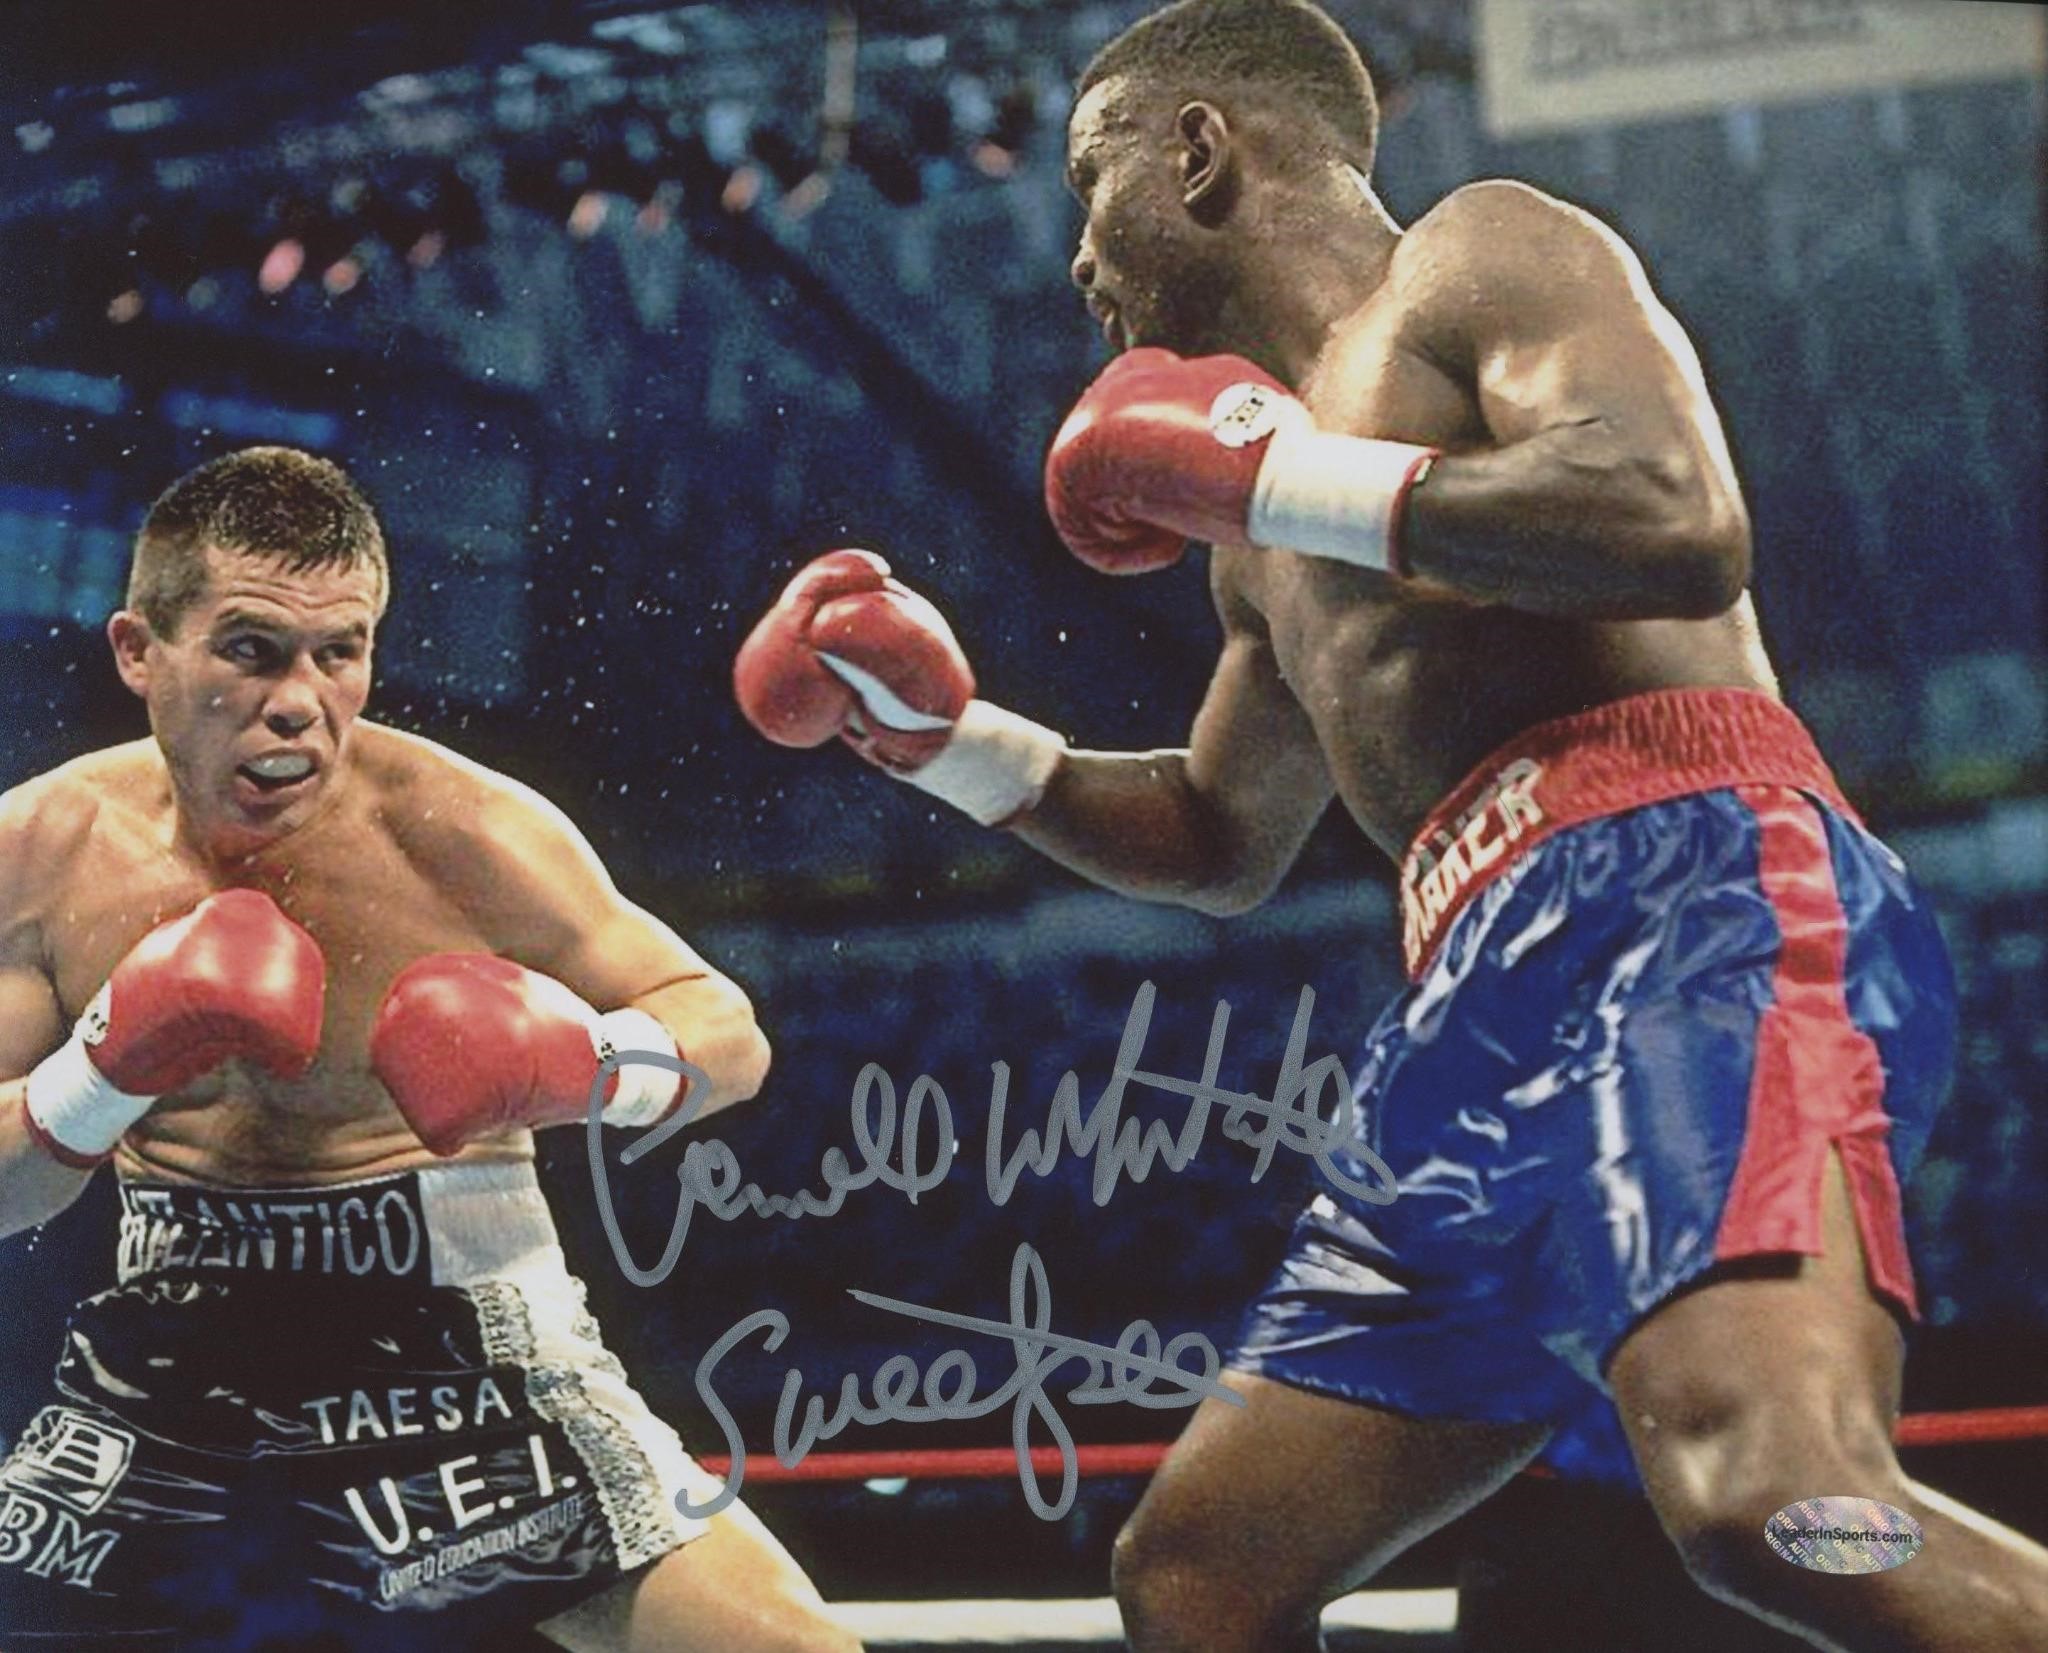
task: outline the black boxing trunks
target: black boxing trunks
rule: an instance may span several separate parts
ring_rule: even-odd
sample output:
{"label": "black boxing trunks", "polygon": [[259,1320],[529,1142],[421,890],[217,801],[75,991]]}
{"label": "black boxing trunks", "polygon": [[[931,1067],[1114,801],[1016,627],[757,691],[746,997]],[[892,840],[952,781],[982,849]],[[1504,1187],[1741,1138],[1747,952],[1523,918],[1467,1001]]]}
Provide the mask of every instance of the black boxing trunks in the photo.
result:
{"label": "black boxing trunks", "polygon": [[0,1649],[348,1647],[391,1649],[502,1646],[511,1630],[557,1614],[705,1530],[677,1510],[678,1491],[701,1504],[719,1489],[625,1380],[567,1267],[531,1166],[460,1164],[322,1188],[237,1190],[123,1183],[118,1284],[76,1307],[55,1374],[57,1401],[37,1413],[0,1467]]}

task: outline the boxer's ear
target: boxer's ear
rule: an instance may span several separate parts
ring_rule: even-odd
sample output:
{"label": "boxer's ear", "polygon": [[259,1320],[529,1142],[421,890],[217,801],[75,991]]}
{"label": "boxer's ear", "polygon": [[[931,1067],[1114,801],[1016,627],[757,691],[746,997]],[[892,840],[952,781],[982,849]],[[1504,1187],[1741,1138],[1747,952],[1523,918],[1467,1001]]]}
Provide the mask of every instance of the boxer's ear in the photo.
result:
{"label": "boxer's ear", "polygon": [[117,671],[124,684],[138,696],[146,695],[149,673],[147,651],[154,634],[147,620],[136,611],[124,609],[111,616],[107,623],[107,634],[115,659]]}
{"label": "boxer's ear", "polygon": [[1175,121],[1182,205],[1204,226],[1213,226],[1229,213],[1238,193],[1241,158],[1236,136],[1220,109],[1207,101],[1195,100],[1181,106]]}

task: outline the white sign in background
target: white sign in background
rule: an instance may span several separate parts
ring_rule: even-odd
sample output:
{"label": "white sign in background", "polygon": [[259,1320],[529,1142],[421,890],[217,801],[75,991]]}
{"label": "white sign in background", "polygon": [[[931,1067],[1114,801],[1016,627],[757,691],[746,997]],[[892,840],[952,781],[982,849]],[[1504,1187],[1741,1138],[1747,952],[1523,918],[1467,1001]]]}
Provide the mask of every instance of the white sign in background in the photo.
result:
{"label": "white sign in background", "polygon": [[1504,136],[1690,114],[1734,104],[1776,102],[1909,85],[2036,76],[2048,69],[2048,7],[2000,0],[1478,0],[1478,53],[1485,119],[1490,133]]}

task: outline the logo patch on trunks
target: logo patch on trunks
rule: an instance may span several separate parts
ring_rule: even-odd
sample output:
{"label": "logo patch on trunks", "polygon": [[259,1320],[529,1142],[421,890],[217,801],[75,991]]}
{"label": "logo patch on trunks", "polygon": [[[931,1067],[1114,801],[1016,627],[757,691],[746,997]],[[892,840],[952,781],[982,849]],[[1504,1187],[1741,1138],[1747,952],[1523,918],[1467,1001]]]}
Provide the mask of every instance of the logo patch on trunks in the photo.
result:
{"label": "logo patch on trunks", "polygon": [[53,1507],[26,1492],[8,1489],[0,1498],[0,1566],[24,1566],[29,1575],[91,1589],[98,1571],[122,1537],[119,1528],[85,1528],[67,1509]]}
{"label": "logo patch on trunks", "polygon": [[1404,954],[1411,969],[1431,947],[1473,880],[1488,872],[1517,840],[1544,823],[1547,817],[1533,794],[1544,770],[1534,760],[1523,758],[1507,763],[1468,810],[1430,845],[1418,846],[1403,869],[1401,890],[1404,924]]}
{"label": "logo patch on trunks", "polygon": [[120,1279],[172,1269],[222,1268],[240,1271],[415,1279],[431,1274],[432,1252],[415,1179],[404,1178],[385,1185],[365,1184],[346,1190],[210,1191],[125,1184],[119,1190],[123,1208],[117,1258]]}
{"label": "logo patch on trunks", "polygon": [[512,1554],[546,1541],[557,1541],[588,1515],[588,1495],[580,1492],[558,1500],[513,1521],[439,1547],[414,1560],[384,1570],[378,1579],[377,1594],[381,1604],[389,1604],[431,1583],[485,1561]]}
{"label": "logo patch on trunks", "polygon": [[101,1509],[130,1467],[136,1442],[133,1433],[67,1407],[52,1406],[42,1409],[26,1428],[0,1475],[6,1484],[53,1500],[85,1515]]}

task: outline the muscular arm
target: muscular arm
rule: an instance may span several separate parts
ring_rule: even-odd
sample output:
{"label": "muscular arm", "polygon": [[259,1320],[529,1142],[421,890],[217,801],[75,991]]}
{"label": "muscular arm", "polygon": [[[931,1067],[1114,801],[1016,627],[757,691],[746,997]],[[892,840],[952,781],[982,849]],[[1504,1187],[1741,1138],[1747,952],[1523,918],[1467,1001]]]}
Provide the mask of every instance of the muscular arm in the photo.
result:
{"label": "muscular arm", "polygon": [[1270,894],[1294,859],[1334,791],[1313,728],[1276,667],[1258,616],[1219,593],[1226,641],[1186,749],[1127,754],[1072,752],[1064,760],[1039,804],[1016,828],[1017,835],[1063,865],[1119,893],[1222,915],[1247,910]]}
{"label": "muscular arm", "polygon": [[[68,1207],[83,1190],[92,1173],[62,1165],[33,1137],[28,1128],[25,1101],[26,1075],[0,1083],[0,1239],[47,1221]],[[13,994],[0,986],[0,1016],[15,1026],[23,1025],[12,1006]],[[47,1054],[64,1041],[61,1030],[52,1034],[42,1054]]]}
{"label": "muscular arm", "polygon": [[1412,229],[1401,256],[1414,260],[1416,345],[1461,381],[1475,386],[1481,415],[1497,447],[1440,458],[1410,497],[1400,539],[1409,571],[1470,597],[1550,615],[1607,620],[1710,617],[1735,603],[1748,579],[1750,526],[1721,429],[1693,349],[1620,239],[1588,215],[1519,185],[1494,183],[1463,189]]}
{"label": "muscular arm", "polygon": [[705,1112],[748,1099],[759,1091],[769,1066],[769,1048],[744,991],[712,967],[667,925],[623,897],[590,845],[566,817],[537,796],[520,789],[495,799],[483,829],[508,867],[519,869],[491,916],[499,951],[516,962],[561,981],[601,1011],[635,1007],[655,1017],[673,1035],[684,1058],[710,1076],[713,1088]]}
{"label": "muscular arm", "polygon": [[0,1074],[6,1077],[0,1084],[0,1237],[44,1222],[75,1201],[92,1173],[63,1165],[36,1141],[28,1129],[25,1110],[26,1074],[64,1042],[68,1030],[42,957],[38,928],[23,911],[23,898],[35,875],[35,856],[22,806],[13,798],[0,802],[0,915]]}

